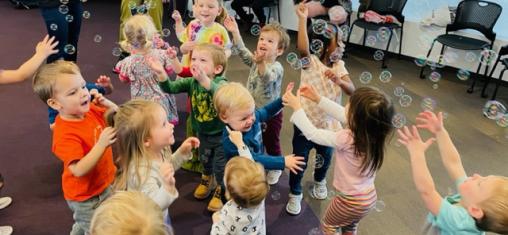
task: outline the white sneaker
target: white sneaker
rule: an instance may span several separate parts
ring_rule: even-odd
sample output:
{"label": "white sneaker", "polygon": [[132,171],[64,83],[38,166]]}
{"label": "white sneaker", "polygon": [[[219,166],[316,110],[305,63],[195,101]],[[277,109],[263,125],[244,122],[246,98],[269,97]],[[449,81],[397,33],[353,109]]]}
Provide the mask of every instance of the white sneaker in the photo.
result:
{"label": "white sneaker", "polygon": [[303,197],[303,194],[295,195],[290,193],[289,196],[289,200],[286,206],[286,211],[291,215],[296,215],[300,214],[301,210],[301,201]]}
{"label": "white sneaker", "polygon": [[323,181],[318,182],[314,182],[311,188],[310,189],[310,196],[315,199],[322,200],[326,199],[328,195],[327,187],[326,183],[327,185],[326,179],[321,180]]}
{"label": "white sneaker", "polygon": [[267,181],[269,185],[272,185],[277,184],[282,173],[282,170],[269,170],[266,177],[267,177]]}
{"label": "white sneaker", "polygon": [[2,209],[10,205],[12,201],[12,198],[10,197],[1,197],[0,200],[0,209]]}
{"label": "white sneaker", "polygon": [[0,235],[11,235],[13,231],[13,228],[10,226],[0,226]]}

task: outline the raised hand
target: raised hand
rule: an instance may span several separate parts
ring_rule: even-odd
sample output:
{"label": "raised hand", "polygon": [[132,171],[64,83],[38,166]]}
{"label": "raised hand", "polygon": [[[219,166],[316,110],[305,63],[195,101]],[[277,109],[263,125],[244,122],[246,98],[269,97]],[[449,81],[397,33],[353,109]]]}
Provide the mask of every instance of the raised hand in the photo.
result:
{"label": "raised hand", "polygon": [[172,46],[173,47],[168,47],[166,51],[167,54],[170,59],[174,59],[176,58],[178,53],[178,49],[176,47]]}
{"label": "raised hand", "polygon": [[234,33],[239,33],[239,30],[238,25],[235,18],[233,16],[229,16],[227,17],[226,17],[223,24],[224,26],[229,32]]}
{"label": "raised hand", "polygon": [[104,148],[106,148],[112,144],[116,141],[116,130],[112,127],[106,127],[101,133],[98,140],[97,139],[96,145],[98,145]]}
{"label": "raised hand", "polygon": [[195,137],[189,137],[180,145],[179,150],[180,148],[181,153],[185,155],[190,154],[193,149],[197,149],[199,147],[200,143],[199,139]]}
{"label": "raised hand", "polygon": [[[104,88],[106,88],[104,89],[111,92],[109,92],[110,94],[113,89],[113,86],[111,82],[111,78],[108,76],[104,75],[100,75],[98,79],[97,79],[95,84]],[[106,93],[108,93],[107,91]]]}
{"label": "raised hand", "polygon": [[243,136],[241,132],[239,131],[232,130],[227,126],[226,125],[226,129],[229,135],[230,136],[228,136],[231,141],[235,146],[240,147],[245,145],[243,141]]}
{"label": "raised hand", "polygon": [[174,10],[171,16],[175,21],[175,23],[180,23],[182,22],[182,18],[178,10]]}
{"label": "raised hand", "polygon": [[295,174],[298,174],[298,171],[303,171],[303,168],[299,167],[305,165],[306,165],[304,157],[298,156],[293,155],[295,154],[291,154],[284,157],[285,163],[285,168],[287,168],[292,172]]}
{"label": "raised hand", "polygon": [[43,55],[41,56],[47,57],[52,54],[58,53],[59,50],[54,48],[60,43],[57,41],[55,41],[55,37],[53,35],[50,39],[49,35],[46,35],[43,40],[39,42],[36,46],[36,54]]}
{"label": "raised hand", "polygon": [[289,83],[286,89],[286,91],[282,98],[283,104],[284,106],[288,106],[295,110],[295,111],[301,108],[300,95],[300,91],[297,91],[297,96],[293,95],[292,90],[294,86],[294,83]]}
{"label": "raised hand", "polygon": [[431,138],[424,142],[422,140],[419,134],[417,127],[413,125],[410,130],[407,126],[405,126],[401,129],[397,130],[399,136],[398,141],[400,143],[406,146],[406,147],[411,155],[415,154],[416,153],[421,153],[425,152],[428,148],[435,140],[434,138]]}
{"label": "raised hand", "polygon": [[443,116],[442,112],[439,112],[436,116],[436,114],[430,111],[425,111],[420,113],[419,113],[416,119],[417,123],[416,127],[426,129],[435,135],[437,133],[443,129]]}
{"label": "raised hand", "polygon": [[264,62],[266,54],[265,52],[255,51],[253,55],[253,59],[256,64],[259,64]]}
{"label": "raised hand", "polygon": [[309,13],[308,12],[308,8],[305,3],[307,2],[306,0],[301,2],[295,7],[295,8],[297,16],[301,19],[305,19],[307,18]]}
{"label": "raised hand", "polygon": [[186,54],[192,51],[197,44],[197,42],[193,41],[187,41],[189,42],[184,42],[181,46],[180,48],[183,54]]}
{"label": "raised hand", "polygon": [[321,97],[316,90],[312,85],[304,84],[300,87],[299,91],[301,96],[305,97],[316,103],[319,103]]}
{"label": "raised hand", "polygon": [[193,76],[196,80],[200,82],[206,80],[204,79],[208,78],[204,71],[201,69],[199,65],[191,65],[191,72]]}

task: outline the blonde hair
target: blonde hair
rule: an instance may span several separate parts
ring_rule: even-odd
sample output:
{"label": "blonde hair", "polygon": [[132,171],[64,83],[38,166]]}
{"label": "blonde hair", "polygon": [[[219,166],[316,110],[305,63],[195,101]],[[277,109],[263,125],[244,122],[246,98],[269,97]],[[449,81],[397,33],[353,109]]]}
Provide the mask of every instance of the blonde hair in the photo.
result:
{"label": "blonde hair", "polygon": [[[219,24],[223,25],[224,21],[227,16],[227,11],[224,6],[224,1],[222,0],[216,0],[218,4],[218,6],[221,10],[220,14],[216,17],[215,22],[219,23]],[[198,0],[194,2],[196,4],[200,1]]]}
{"label": "blonde hair", "polygon": [[216,109],[219,116],[220,117],[226,114],[229,110],[240,110],[249,108],[255,105],[255,101],[249,91],[241,84],[237,82],[230,82],[220,87],[215,93],[213,100]]}
{"label": "blonde hair", "polygon": [[290,43],[290,38],[285,28],[283,28],[281,24],[277,22],[272,22],[268,24],[266,24],[263,28],[262,26],[261,32],[275,32],[278,34],[279,38],[278,45],[278,49],[282,49],[284,51],[289,47]]}
{"label": "blonde hair", "polygon": [[53,63],[42,65],[34,76],[32,85],[34,93],[38,95],[40,99],[45,102],[54,96],[54,87],[56,83],[57,78],[61,75],[79,75],[81,76],[79,67],[75,63],[67,61],[62,60],[58,60]]}
{"label": "blonde hair", "polygon": [[118,191],[98,207],[95,211],[91,221],[90,232],[94,235],[168,235],[173,234],[170,227],[166,226],[163,220],[163,215],[160,207],[152,200],[140,192],[136,191],[129,192],[125,191]]}
{"label": "blonde hair", "polygon": [[132,49],[139,49],[146,50],[151,48],[153,43],[153,39],[157,32],[157,30],[151,17],[147,15],[142,14],[138,14],[128,18],[123,27],[122,32],[125,40],[121,41],[120,44],[121,48],[129,53]]}
{"label": "blonde hair", "polygon": [[225,168],[226,195],[232,199],[235,203],[244,208],[248,208],[259,205],[265,198],[269,189],[268,183],[267,183],[264,169],[262,165],[244,157],[233,157],[227,164]]}
{"label": "blonde hair", "polygon": [[492,196],[487,199],[483,201],[479,204],[480,208],[484,211],[484,216],[480,219],[476,219],[476,225],[480,230],[493,232],[501,234],[508,234],[508,177],[498,177],[499,184],[494,187],[491,193]]}
{"label": "blonde hair", "polygon": [[[159,104],[155,102],[137,99],[133,99],[119,106],[117,111],[109,111],[106,115],[106,120],[109,126],[115,127],[117,141],[115,143],[119,160],[119,170],[115,182],[113,186],[115,190],[127,190],[127,182],[131,175],[135,174],[135,181],[134,189],[137,190],[147,178],[149,173],[148,170],[151,166],[149,159],[150,152],[145,144],[146,140],[150,137],[150,130],[155,121],[154,112],[158,107],[163,108]],[[168,147],[163,154],[170,154],[170,148]],[[140,166],[146,166],[144,172],[140,172]],[[130,168],[131,164],[134,168]]]}
{"label": "blonde hair", "polygon": [[227,59],[224,48],[221,47],[217,45],[210,43],[203,43],[196,45],[193,50],[194,51],[206,51],[210,53],[215,67],[219,65],[223,67],[223,70],[217,75],[222,75],[225,73],[227,65]]}

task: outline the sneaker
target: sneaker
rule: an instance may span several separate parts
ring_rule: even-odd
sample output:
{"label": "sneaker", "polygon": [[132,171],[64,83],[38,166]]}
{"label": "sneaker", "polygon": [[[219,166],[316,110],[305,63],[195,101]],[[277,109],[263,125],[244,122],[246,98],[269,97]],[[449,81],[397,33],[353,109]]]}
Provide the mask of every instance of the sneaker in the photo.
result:
{"label": "sneaker", "polygon": [[303,197],[303,195],[302,194],[296,195],[290,193],[289,196],[289,200],[286,206],[286,211],[291,215],[296,215],[300,214],[301,210],[301,201]]}
{"label": "sneaker", "polygon": [[10,226],[0,226],[0,235],[11,235],[13,232],[13,228]]}
{"label": "sneaker", "polygon": [[216,184],[213,176],[211,175],[202,175],[200,184],[198,186],[195,190],[194,193],[194,197],[199,200],[202,200],[208,197],[212,191],[216,188]]}
{"label": "sneaker", "polygon": [[10,205],[12,201],[12,198],[10,197],[1,197],[0,200],[0,209],[2,209]]}
{"label": "sneaker", "polygon": [[223,204],[221,198],[221,186],[217,186],[213,196],[208,205],[207,209],[212,212],[216,212],[220,210],[223,206]]}
{"label": "sneaker", "polygon": [[268,184],[271,185],[277,184],[282,173],[282,170],[269,170],[266,175]]}
{"label": "sneaker", "polygon": [[323,181],[317,182],[315,181],[310,189],[310,196],[315,199],[322,200],[326,199],[328,195],[327,187],[326,183],[327,185],[326,179],[321,180]]}

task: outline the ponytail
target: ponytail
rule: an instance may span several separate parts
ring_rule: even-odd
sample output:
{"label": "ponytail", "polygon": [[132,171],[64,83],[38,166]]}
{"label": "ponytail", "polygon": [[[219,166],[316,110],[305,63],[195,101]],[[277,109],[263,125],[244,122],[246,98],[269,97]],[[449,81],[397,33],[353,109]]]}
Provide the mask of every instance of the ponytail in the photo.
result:
{"label": "ponytail", "polygon": [[216,17],[215,21],[220,24],[223,25],[224,21],[228,15],[227,16],[227,12],[224,6],[223,7],[223,3],[222,0],[218,0],[219,2],[219,4],[222,9],[220,14]]}
{"label": "ponytail", "polygon": [[114,127],[115,122],[114,119],[117,113],[117,110],[115,109],[109,109],[105,114],[104,116],[107,126]]}

